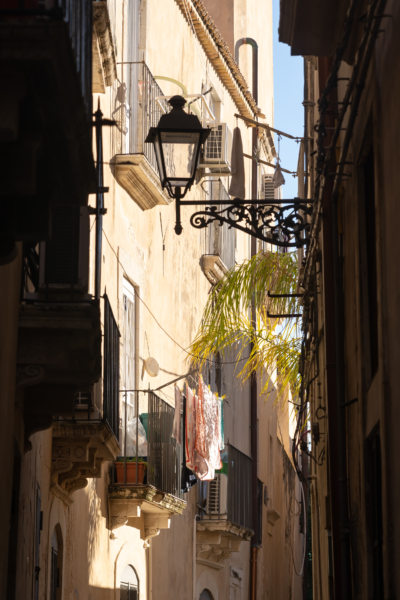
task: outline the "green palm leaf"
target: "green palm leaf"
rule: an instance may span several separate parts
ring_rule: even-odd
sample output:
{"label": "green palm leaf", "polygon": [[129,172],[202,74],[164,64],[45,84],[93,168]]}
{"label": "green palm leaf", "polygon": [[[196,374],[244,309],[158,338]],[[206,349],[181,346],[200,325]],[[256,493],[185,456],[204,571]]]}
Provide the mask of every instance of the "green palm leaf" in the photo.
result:
{"label": "green palm leaf", "polygon": [[[269,252],[258,254],[229,272],[224,279],[212,289],[204,311],[201,325],[191,348],[196,363],[201,366],[205,361],[218,353],[224,358],[229,350],[229,360],[233,354],[240,367],[238,374],[240,378],[245,379],[253,372],[262,369],[270,376],[276,369],[279,373],[280,383],[290,385],[294,393],[299,389],[299,375],[298,366],[301,339],[298,319],[272,319],[267,314],[293,314],[302,312],[299,299],[293,296],[273,298],[268,296],[268,291],[274,294],[292,294],[297,292],[298,272],[298,259],[295,253],[282,254]],[[255,319],[251,319],[253,302],[255,311]]]}

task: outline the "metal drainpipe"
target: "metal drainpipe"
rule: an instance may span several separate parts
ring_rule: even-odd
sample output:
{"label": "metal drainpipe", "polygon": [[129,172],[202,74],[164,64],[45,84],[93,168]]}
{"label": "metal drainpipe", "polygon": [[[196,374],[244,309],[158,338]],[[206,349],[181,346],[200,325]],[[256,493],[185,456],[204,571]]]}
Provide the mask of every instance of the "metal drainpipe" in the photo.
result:
{"label": "metal drainpipe", "polygon": [[[304,110],[304,151],[305,169],[306,173],[310,173],[310,162],[308,159],[310,150],[309,146],[308,133],[309,112],[310,106],[308,78],[308,66],[307,59],[303,57],[304,91],[304,98],[303,102]],[[304,543],[307,550],[307,533],[311,524],[307,523],[308,510],[310,501],[310,496],[309,461],[305,454],[302,454],[301,469],[304,477],[304,481],[300,481],[300,485],[303,486],[305,510],[305,531],[306,533]],[[307,593],[308,579],[312,577],[307,559],[305,559],[303,565],[303,580],[302,584],[303,598],[306,598]],[[304,197],[308,199],[309,187],[309,179],[310,175],[306,175],[304,185]],[[301,257],[303,260],[304,252],[302,249]]]}
{"label": "metal drainpipe", "polygon": [[[257,374],[252,372],[250,380],[250,409],[251,421],[250,425],[251,441],[252,471],[252,503],[253,521],[255,532],[251,542],[250,561],[250,579],[249,594],[250,600],[256,600],[257,586],[257,533],[260,517],[258,513],[258,441],[257,418]],[[252,73],[253,89],[252,94],[256,104],[258,101],[258,46],[256,42],[253,38],[240,38],[235,45],[235,61],[239,65],[239,48],[245,44],[251,45],[253,58],[252,63]],[[252,199],[257,199],[257,181],[258,177],[257,166],[257,161],[253,157],[252,164],[251,195]],[[257,148],[257,129],[253,127],[252,134],[252,155]],[[257,251],[257,243],[256,238],[251,237],[251,256],[255,255]],[[252,323],[256,323],[255,305],[252,301],[251,314]]]}
{"label": "metal drainpipe", "polygon": [[96,166],[97,176],[96,205],[96,226],[95,249],[95,298],[99,299],[100,295],[101,277],[102,242],[102,225],[104,205],[103,170],[102,128],[102,117],[103,115],[100,109],[100,99],[98,103],[98,108],[95,114],[96,148],[96,155],[97,162]]}

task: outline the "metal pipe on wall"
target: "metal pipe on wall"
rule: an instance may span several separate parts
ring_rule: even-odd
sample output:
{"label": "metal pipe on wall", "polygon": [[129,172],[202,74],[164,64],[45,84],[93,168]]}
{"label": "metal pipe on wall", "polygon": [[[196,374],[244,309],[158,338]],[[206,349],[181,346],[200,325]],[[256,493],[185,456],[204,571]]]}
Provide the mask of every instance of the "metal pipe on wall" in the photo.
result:
{"label": "metal pipe on wall", "polygon": [[[249,594],[250,600],[256,600],[257,588],[257,536],[260,520],[258,509],[258,453],[257,404],[257,374],[253,372],[250,378],[250,426],[252,466],[252,507],[254,534],[251,542],[250,561],[250,575]],[[235,45],[235,61],[239,65],[239,50],[242,45],[247,44],[252,47],[252,94],[256,104],[258,101],[258,45],[254,39],[245,37],[238,40]],[[253,128],[252,133],[252,156],[251,189],[252,198],[256,200],[258,189],[258,165],[255,159],[255,152],[257,148],[257,128]],[[257,240],[252,235],[251,240],[251,256],[253,257],[257,251]],[[252,301],[251,314],[252,323],[254,326],[256,322],[255,305]]]}
{"label": "metal pipe on wall", "polygon": [[104,208],[103,166],[102,130],[103,118],[103,114],[100,109],[100,100],[95,115],[96,147],[96,177],[97,181],[96,200],[96,207],[95,211],[96,219],[95,256],[95,298],[99,299],[100,295],[101,277],[102,242],[102,227]]}

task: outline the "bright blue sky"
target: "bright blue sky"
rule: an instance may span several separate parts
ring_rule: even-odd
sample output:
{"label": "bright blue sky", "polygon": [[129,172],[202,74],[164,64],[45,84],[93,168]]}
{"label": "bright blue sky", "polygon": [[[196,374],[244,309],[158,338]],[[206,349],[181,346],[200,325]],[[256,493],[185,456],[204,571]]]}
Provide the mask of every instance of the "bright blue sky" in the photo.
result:
{"label": "bright blue sky", "polygon": [[[302,136],[304,132],[303,120],[304,110],[302,105],[303,97],[303,59],[299,57],[291,57],[289,45],[278,42],[279,8],[279,0],[273,0],[273,30],[274,76],[274,127],[295,136]],[[280,158],[281,166],[295,172],[297,166],[299,145],[294,141],[281,138],[280,147]],[[297,196],[297,179],[288,174],[284,173],[286,183],[281,189],[283,198],[292,198]],[[278,139],[275,135],[275,145],[278,150]]]}

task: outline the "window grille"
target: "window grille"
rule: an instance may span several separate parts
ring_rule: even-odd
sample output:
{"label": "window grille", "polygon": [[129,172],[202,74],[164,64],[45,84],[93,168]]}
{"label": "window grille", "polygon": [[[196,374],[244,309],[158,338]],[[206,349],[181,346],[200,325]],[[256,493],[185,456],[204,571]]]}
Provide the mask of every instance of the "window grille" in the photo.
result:
{"label": "window grille", "polygon": [[104,353],[103,376],[103,418],[109,425],[117,438],[119,437],[119,342],[120,334],[107,295],[104,295]]}

